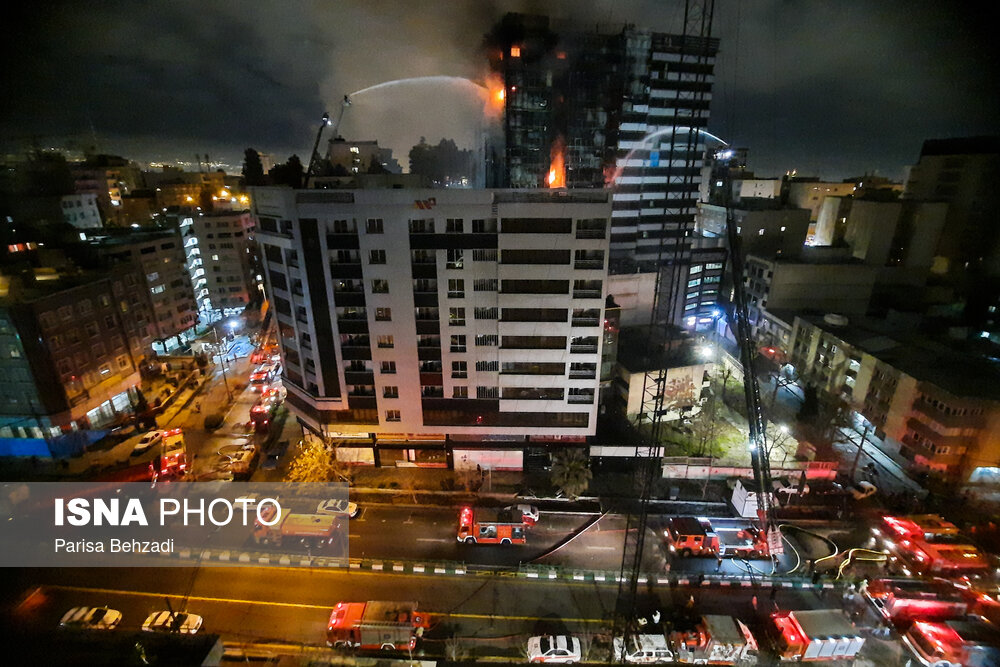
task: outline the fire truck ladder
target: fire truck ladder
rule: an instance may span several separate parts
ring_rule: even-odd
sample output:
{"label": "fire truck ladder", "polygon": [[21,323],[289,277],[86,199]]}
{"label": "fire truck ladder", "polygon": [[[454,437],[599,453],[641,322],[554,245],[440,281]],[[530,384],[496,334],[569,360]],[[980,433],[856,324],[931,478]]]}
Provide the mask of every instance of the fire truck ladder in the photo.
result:
{"label": "fire truck ladder", "polygon": [[[645,373],[639,422],[644,414],[651,418],[648,438],[637,432],[635,460],[638,467],[635,479],[635,499],[626,510],[626,525],[613,630],[613,636],[623,636],[622,654],[617,656],[611,651],[612,662],[624,660],[624,654],[631,638],[639,633],[636,605],[647,527],[650,497],[655,482],[661,475],[660,458],[663,454],[662,428],[667,370],[662,355],[656,352],[655,380]],[[699,102],[705,101],[704,84],[706,77],[714,0],[687,0],[685,4],[684,31],[681,41],[679,81],[692,83],[687,90],[678,92],[678,99],[689,102],[675,106],[668,154],[666,158],[668,190],[679,185],[682,192],[689,192],[694,183],[693,169],[681,167],[681,175],[673,170],[675,157],[687,161],[697,152]],[[673,247],[667,247],[667,221],[661,223],[656,264],[657,277],[655,282],[650,324],[646,340],[647,350],[662,350],[673,334],[669,323],[674,315],[678,289],[678,279],[693,220],[693,211],[688,210],[669,238]],[[684,155],[675,155],[679,128],[688,128]],[[654,117],[647,111],[646,128],[662,123],[662,117]],[[669,270],[668,293],[663,295],[664,269]],[[640,184],[640,203],[647,179],[643,178]],[[647,175],[650,156],[646,155],[644,169]],[[638,221],[641,225],[643,217],[640,208]],[[701,67],[684,67],[693,62]],[[669,254],[669,264],[664,266]]]}

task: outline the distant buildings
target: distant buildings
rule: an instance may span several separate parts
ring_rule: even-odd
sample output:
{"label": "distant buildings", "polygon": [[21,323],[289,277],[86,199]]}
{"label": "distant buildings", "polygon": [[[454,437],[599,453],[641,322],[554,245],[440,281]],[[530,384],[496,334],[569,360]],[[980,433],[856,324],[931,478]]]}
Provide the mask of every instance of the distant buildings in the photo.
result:
{"label": "distant buildings", "polygon": [[268,291],[278,325],[289,408],[311,434],[340,443],[339,456],[387,466],[399,460],[419,464],[521,468],[526,454],[554,443],[581,442],[595,433],[604,329],[611,202],[606,191],[414,190],[293,190],[263,187],[255,191],[254,202]]}
{"label": "distant buildings", "polygon": [[377,140],[355,141],[350,141],[338,136],[328,141],[326,159],[334,170],[334,175],[340,175],[344,176],[362,173],[378,173],[382,171],[395,174],[400,174],[402,170],[397,160],[392,156],[392,149],[379,147]]}

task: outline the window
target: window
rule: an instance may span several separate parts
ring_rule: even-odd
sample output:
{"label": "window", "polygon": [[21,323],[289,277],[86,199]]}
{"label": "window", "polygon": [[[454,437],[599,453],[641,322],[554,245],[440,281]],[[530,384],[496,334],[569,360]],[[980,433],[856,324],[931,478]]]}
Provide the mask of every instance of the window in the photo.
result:
{"label": "window", "polygon": [[334,220],[332,224],[332,229],[333,233],[340,234],[351,233],[355,231],[353,223],[351,223],[347,220]]}
{"label": "window", "polygon": [[396,374],[396,365],[394,361],[381,361],[381,373],[386,374]]}
{"label": "window", "polygon": [[499,361],[477,361],[475,367],[477,371],[484,372],[494,372],[499,371]]}
{"label": "window", "polygon": [[380,348],[394,348],[394,339],[393,335],[379,335],[377,338],[377,346]]}
{"label": "window", "polygon": [[451,335],[450,352],[466,352],[466,335]]}
{"label": "window", "polygon": [[498,307],[476,307],[474,310],[474,315],[475,319],[498,319],[499,311]]}
{"label": "window", "polygon": [[468,386],[453,386],[453,398],[468,398]]}
{"label": "window", "polygon": [[386,254],[384,249],[374,249],[370,250],[369,259],[370,264],[386,264]]}
{"label": "window", "polygon": [[497,249],[473,249],[473,261],[497,261]]}
{"label": "window", "polygon": [[450,218],[446,220],[446,233],[462,233],[464,229],[463,219],[456,219]]}
{"label": "window", "polygon": [[370,218],[366,220],[366,232],[370,234],[380,234],[384,233],[383,219],[377,218]]}
{"label": "window", "polygon": [[475,338],[475,346],[498,346],[498,335],[482,334],[484,335],[477,335]]}
{"label": "window", "polygon": [[476,398],[481,399],[495,399],[499,397],[499,388],[497,387],[477,386]]}
{"label": "window", "polygon": [[472,229],[473,233],[491,233],[495,234],[497,231],[496,219],[472,219]]}
{"label": "window", "polygon": [[464,279],[448,279],[448,298],[462,298],[465,296],[464,287]]}
{"label": "window", "polygon": [[401,422],[401,414],[399,410],[386,410],[386,422]]}
{"label": "window", "polygon": [[391,308],[385,307],[380,308],[375,308],[375,321],[391,321]]}
{"label": "window", "polygon": [[465,315],[465,308],[449,308],[449,325],[454,326],[463,326],[466,324]]}
{"label": "window", "polygon": [[447,249],[447,258],[446,269],[463,269],[463,249]]}
{"label": "window", "polygon": [[474,279],[474,291],[497,291],[498,285],[497,279]]}
{"label": "window", "polygon": [[451,378],[467,378],[467,361],[452,361],[451,365],[452,367]]}
{"label": "window", "polygon": [[383,387],[383,398],[398,398],[398,386],[387,386],[389,385]]}
{"label": "window", "polygon": [[374,279],[371,282],[372,293],[388,293],[389,289],[388,280]]}
{"label": "window", "polygon": [[411,234],[434,233],[434,219],[415,219],[409,221],[409,230]]}

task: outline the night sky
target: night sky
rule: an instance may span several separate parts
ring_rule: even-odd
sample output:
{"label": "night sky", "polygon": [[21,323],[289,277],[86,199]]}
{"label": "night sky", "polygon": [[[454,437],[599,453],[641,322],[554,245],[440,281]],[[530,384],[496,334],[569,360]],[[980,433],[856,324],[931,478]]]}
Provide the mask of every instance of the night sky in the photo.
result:
{"label": "night sky", "polygon": [[[409,77],[450,76],[482,81],[486,70],[480,48],[483,34],[505,11],[524,11],[619,27],[626,22],[668,33],[681,29],[682,0],[616,0],[529,2],[426,0],[274,1],[235,2],[173,0],[169,2],[17,3],[6,11],[3,32],[4,77],[0,132],[3,152],[22,152],[32,145],[90,147],[143,161],[194,161],[196,153],[239,167],[244,149],[251,146],[278,159],[309,153],[322,112],[338,113],[342,96],[382,82]],[[721,39],[710,130],[733,145],[750,147],[750,168],[769,177],[791,170],[836,179],[873,171],[896,179],[917,159],[923,139],[998,133],[998,71],[993,24],[985,3],[877,0],[717,0],[713,35]],[[483,104],[475,86],[453,81],[393,85],[356,96],[340,128],[351,139],[375,139],[392,149],[405,169],[409,148],[423,136],[433,143],[446,136],[469,148],[480,134]]]}

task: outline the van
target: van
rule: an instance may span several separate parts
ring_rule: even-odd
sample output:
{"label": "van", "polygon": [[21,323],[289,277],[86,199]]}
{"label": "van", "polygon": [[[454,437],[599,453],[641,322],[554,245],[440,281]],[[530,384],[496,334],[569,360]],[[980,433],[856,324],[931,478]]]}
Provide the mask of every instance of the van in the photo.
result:
{"label": "van", "polygon": [[[634,635],[629,638],[629,642],[624,657],[625,663],[636,664],[664,663],[673,661],[673,655],[669,648],[665,638],[662,634],[647,634],[645,635]],[[623,637],[614,637],[613,642],[614,654],[612,659],[616,662],[620,662],[622,657]]]}

